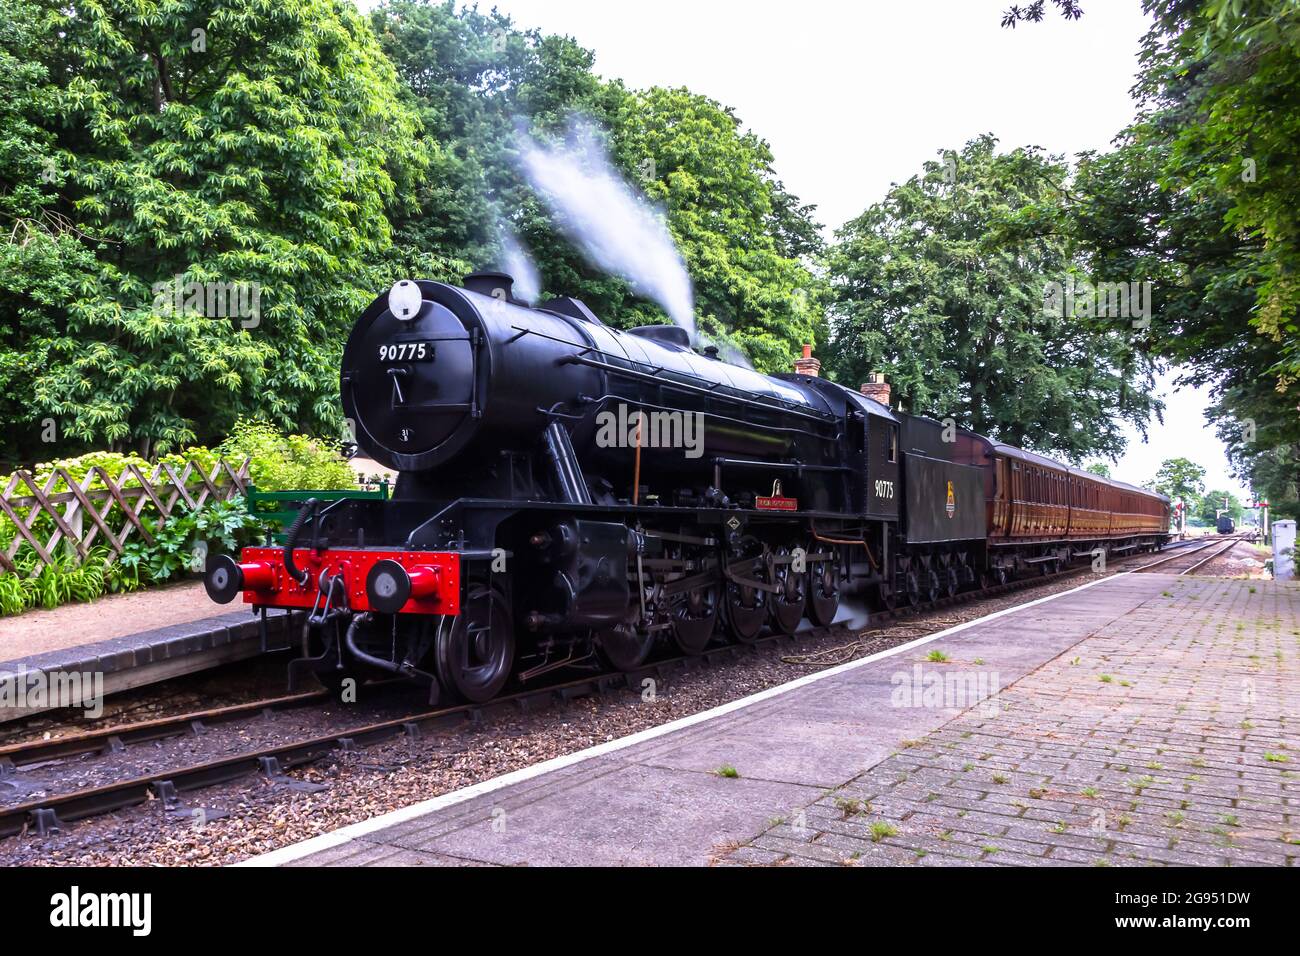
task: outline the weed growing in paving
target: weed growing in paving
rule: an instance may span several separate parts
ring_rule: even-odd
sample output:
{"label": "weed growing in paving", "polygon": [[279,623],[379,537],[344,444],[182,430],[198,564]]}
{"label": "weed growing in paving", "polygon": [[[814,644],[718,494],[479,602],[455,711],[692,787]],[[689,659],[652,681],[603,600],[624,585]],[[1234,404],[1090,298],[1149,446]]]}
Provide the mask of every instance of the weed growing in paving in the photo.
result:
{"label": "weed growing in paving", "polygon": [[834,802],[834,806],[841,811],[844,818],[868,811],[870,806],[862,800],[842,797],[837,797]]}
{"label": "weed growing in paving", "polygon": [[870,831],[872,842],[879,842],[888,837],[892,837],[897,835],[897,828],[893,825],[884,821],[875,821],[870,824]]}

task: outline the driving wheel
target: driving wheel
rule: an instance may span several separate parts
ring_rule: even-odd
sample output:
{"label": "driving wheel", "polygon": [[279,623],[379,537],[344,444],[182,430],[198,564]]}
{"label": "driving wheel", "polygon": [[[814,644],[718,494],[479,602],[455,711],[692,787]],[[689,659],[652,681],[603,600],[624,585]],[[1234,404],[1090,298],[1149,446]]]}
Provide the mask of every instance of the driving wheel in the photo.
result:
{"label": "driving wheel", "polygon": [[451,627],[444,629],[437,637],[435,643],[435,670],[444,689],[457,698],[474,703],[482,703],[494,697],[505,685],[513,668],[515,643],[512,618],[504,597],[499,591],[479,585],[471,588],[459,615],[455,617]]}
{"label": "driving wheel", "polygon": [[[806,588],[808,596],[807,609],[808,618],[815,626],[826,627],[832,623],[838,610],[839,599],[838,590],[838,570],[833,550],[829,559],[809,563]],[[815,549],[819,546],[819,542],[813,542],[811,548]],[[809,553],[822,553],[811,549]]]}
{"label": "driving wheel", "polygon": [[[792,564],[787,561],[783,563],[775,563],[771,574],[772,582],[780,590],[771,596],[772,627],[780,633],[788,635],[795,633],[802,618],[806,602],[805,585],[806,573],[795,570]],[[773,553],[777,559],[790,559],[794,553],[789,547],[780,546]]]}
{"label": "driving wheel", "polygon": [[671,609],[672,631],[674,642],[683,653],[690,655],[702,653],[714,634],[718,610],[718,585],[714,583],[685,592],[676,597]]}
{"label": "driving wheel", "polygon": [[625,624],[605,629],[595,633],[595,645],[600,655],[609,666],[618,671],[629,671],[638,668],[648,659],[654,644],[654,634],[639,630],[630,624]]}

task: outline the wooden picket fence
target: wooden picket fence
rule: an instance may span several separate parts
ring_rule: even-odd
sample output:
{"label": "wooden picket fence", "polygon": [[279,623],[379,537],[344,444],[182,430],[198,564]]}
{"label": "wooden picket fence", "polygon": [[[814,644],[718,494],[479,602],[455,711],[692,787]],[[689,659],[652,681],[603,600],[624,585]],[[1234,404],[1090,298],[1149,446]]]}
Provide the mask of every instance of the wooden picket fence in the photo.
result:
{"label": "wooden picket fence", "polygon": [[[34,573],[39,573],[44,566],[57,564],[56,551],[61,542],[71,545],[81,561],[89,555],[92,544],[100,539],[118,556],[133,531],[150,544],[155,543],[140,517],[150,503],[164,521],[180,503],[192,510],[211,500],[226,501],[244,494],[249,482],[249,459],[244,459],[236,468],[219,458],[208,475],[197,461],[189,460],[179,472],[170,463],[157,463],[147,478],[138,466],[129,462],[115,479],[99,466],[93,466],[79,483],[61,467],[48,474],[42,487],[31,473],[20,470],[11,475],[0,496],[0,511],[18,531],[9,545],[0,555],[0,572],[16,572],[14,557],[24,543],[30,546],[38,558]],[[55,530],[44,542],[33,528],[42,514],[54,522]],[[68,490],[55,492],[60,483]],[[119,527],[110,526],[115,516]],[[103,487],[91,487],[98,481]]]}

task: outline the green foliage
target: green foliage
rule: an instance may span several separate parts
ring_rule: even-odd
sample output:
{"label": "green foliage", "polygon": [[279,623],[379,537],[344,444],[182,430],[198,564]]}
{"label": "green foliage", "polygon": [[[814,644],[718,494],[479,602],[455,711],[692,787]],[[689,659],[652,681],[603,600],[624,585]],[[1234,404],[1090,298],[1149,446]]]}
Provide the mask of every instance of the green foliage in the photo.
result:
{"label": "green foliage", "polygon": [[853,387],[871,372],[884,371],[913,412],[939,417],[952,416],[974,430],[1017,445],[1057,453],[1075,462],[1088,455],[1117,456],[1123,447],[1121,424],[1126,419],[1141,427],[1162,406],[1150,395],[1154,367],[1140,352],[1140,333],[1126,319],[1052,315],[1043,307],[1046,282],[1066,283],[1081,267],[1062,237],[1022,235],[1024,211],[1057,204],[1067,177],[1065,164],[1029,148],[997,153],[993,136],[974,139],[943,163],[933,162],[842,229],[827,261],[834,286],[833,353],[829,364],[840,381]]}
{"label": "green foliage", "polygon": [[[439,145],[418,139],[418,119],[399,100],[399,83],[365,22],[352,6],[327,0],[235,0],[215,6],[203,0],[116,0],[73,6],[50,0],[0,0],[0,184],[0,211],[18,223],[0,251],[0,393],[30,397],[30,408],[4,407],[8,458],[37,454],[39,421],[48,416],[57,424],[62,446],[132,447],[147,455],[224,433],[241,414],[324,432],[337,427],[336,363],[346,328],[375,292],[419,261],[423,273],[445,278],[449,264],[427,251],[394,246],[389,217],[407,203]],[[185,282],[238,282],[260,290],[259,316],[234,322],[169,310],[170,285],[178,275]]]}
{"label": "green foliage", "polygon": [[1236,521],[1240,523],[1245,515],[1247,510],[1242,502],[1233,493],[1223,490],[1212,490],[1204,495],[1198,503],[1199,517],[1208,524],[1214,524],[1220,511],[1225,511]]}
{"label": "green foliage", "polygon": [[208,551],[236,552],[243,546],[253,543],[263,531],[261,522],[247,511],[244,499],[239,498],[226,502],[214,502],[196,510],[190,510],[165,522],[145,521],[146,527],[155,540],[153,546],[138,538],[127,542],[119,562],[136,583],[162,583],[188,572],[202,572]]}
{"label": "green foliage", "polygon": [[1155,292],[1149,352],[1184,367],[1188,383],[1210,385],[1217,399],[1205,413],[1227,445],[1237,475],[1280,506],[1280,515],[1300,515],[1300,417],[1295,413],[1300,372],[1300,285],[1295,278],[1300,262],[1300,187],[1294,149],[1300,134],[1300,11],[1291,0],[1146,0],[1154,24],[1143,42],[1137,92],[1142,109],[1136,122],[1120,134],[1111,153],[1084,155],[1064,202],[1054,202],[1024,216],[1022,224],[1039,235],[1067,237],[1093,277],[1151,282]]}
{"label": "green foliage", "polygon": [[1150,66],[1144,78],[1148,100],[1158,106],[1189,110],[1188,120],[1173,136],[1169,173],[1224,196],[1226,230],[1251,244],[1258,311],[1252,321],[1261,333],[1281,347],[1283,383],[1300,382],[1300,278],[1300,187],[1295,146],[1300,139],[1300,8],[1291,0],[1210,0],[1197,4],[1166,0],[1151,3],[1157,22],[1145,45]]}
{"label": "green foliage", "polygon": [[264,491],[308,489],[351,489],[358,485],[355,473],[336,448],[304,435],[285,435],[265,421],[239,420],[232,429],[230,436],[217,447],[216,452],[230,461],[238,461],[247,456],[250,460],[250,476],[254,485]]}
{"label": "green foliage", "polygon": [[200,508],[174,513],[169,521],[160,521],[147,515],[141,520],[156,542],[151,545],[137,535],[128,540],[116,562],[107,547],[94,548],[83,561],[69,547],[58,550],[56,564],[43,567],[36,575],[37,557],[29,550],[21,550],[15,558],[17,572],[0,574],[0,615],[14,615],[31,608],[53,608],[66,603],[92,601],[106,593],[132,591],[147,584],[167,582],[187,572],[200,572],[209,550],[232,552],[255,541],[264,530],[261,522],[247,511],[243,498],[226,502],[211,502]]}
{"label": "green foliage", "polygon": [[[131,449],[146,457],[219,438],[241,418],[262,418],[282,428],[324,434],[338,430],[337,362],[346,332],[358,311],[396,278],[413,275],[448,281],[498,258],[507,227],[532,248],[548,292],[581,296],[612,325],[663,320],[620,279],[597,273],[562,239],[516,170],[516,126],[538,135],[561,129],[577,111],[607,129],[618,164],[662,204],[696,279],[702,327],[722,341],[751,351],[760,367],[786,371],[801,342],[819,338],[821,288],[804,261],[820,248],[812,211],[786,192],[772,172],[770,150],[721,105],[683,90],[631,91],[592,73],[593,54],[568,38],[517,30],[506,15],[437,2],[393,2],[361,16],[351,4],[325,0],[118,0],[70,5],[51,0],[0,0],[0,424],[0,461],[27,461],[57,453]],[[215,319],[215,296],[237,285],[257,314]]]}
{"label": "green foliage", "polygon": [[767,143],[743,129],[733,111],[687,90],[654,88],[627,96],[613,125],[616,155],[625,170],[653,170],[653,178],[641,177],[647,195],[666,209],[668,225],[695,284],[696,308],[700,327],[741,347],[760,371],[788,372],[803,343],[825,343],[824,287],[800,257],[820,250],[809,207],[798,208],[772,173],[773,156]]}
{"label": "green foliage", "polygon": [[9,573],[0,573],[0,616],[16,615],[26,609],[28,605],[23,583],[23,578],[15,574]]}
{"label": "green foliage", "polygon": [[36,563],[34,554],[20,554],[16,560],[17,572],[0,574],[0,615],[13,615],[34,607],[50,609],[72,601],[84,602],[94,600],[110,588],[106,562],[109,555],[107,548],[95,548],[82,562],[69,550],[60,551],[55,564],[41,568],[39,574],[34,574]]}
{"label": "green foliage", "polygon": [[[56,551],[57,564],[34,575],[38,562],[36,553],[25,541],[15,552],[16,573],[0,574],[0,614],[14,614],[31,607],[53,607],[66,602],[91,600],[103,593],[135,590],[146,585],[171,580],[188,571],[201,571],[207,550],[235,552],[267,531],[260,519],[248,512],[243,497],[228,501],[209,501],[196,511],[178,507],[166,521],[147,503],[139,518],[155,541],[151,545],[136,533],[127,538],[122,555],[114,562],[110,550],[99,546],[81,561],[66,543]],[[210,473],[221,455],[234,466],[248,456],[252,481],[266,489],[345,489],[357,486],[351,467],[334,448],[303,435],[283,435],[265,422],[240,421],[229,438],[216,449],[192,448],[162,459],[179,477],[188,461]],[[57,468],[81,484],[96,466],[124,489],[140,485],[131,473],[119,478],[131,463],[148,479],[154,464],[133,454],[98,452],[37,465],[32,469],[40,488]],[[42,511],[31,524],[37,540],[47,541],[56,528],[52,519]],[[18,532],[8,518],[0,518],[0,549],[8,548]],[[125,519],[116,503],[103,515],[111,527],[122,527]],[[51,488],[53,494],[68,490],[61,477]],[[91,490],[104,485],[98,474],[86,487]],[[21,520],[29,518],[28,509],[16,509]]]}
{"label": "green foliage", "polygon": [[56,565],[43,567],[37,577],[27,577],[23,582],[29,604],[48,609],[73,601],[83,602],[92,600],[103,594],[105,589],[105,561],[107,554],[106,549],[98,549],[83,562],[77,562],[65,550]]}
{"label": "green foliage", "polygon": [[1153,484],[1154,490],[1168,496],[1172,500],[1184,499],[1189,512],[1199,510],[1199,503],[1204,492],[1205,469],[1185,457],[1179,457],[1165,460],[1158,470]]}
{"label": "green foliage", "polygon": [[[1002,26],[1013,29],[1021,22],[1037,23],[1043,20],[1047,0],[1033,0],[1023,8],[1018,5],[1013,5],[1003,13]],[[1081,0],[1053,0],[1054,5],[1063,18],[1070,20],[1078,20],[1082,15]]]}

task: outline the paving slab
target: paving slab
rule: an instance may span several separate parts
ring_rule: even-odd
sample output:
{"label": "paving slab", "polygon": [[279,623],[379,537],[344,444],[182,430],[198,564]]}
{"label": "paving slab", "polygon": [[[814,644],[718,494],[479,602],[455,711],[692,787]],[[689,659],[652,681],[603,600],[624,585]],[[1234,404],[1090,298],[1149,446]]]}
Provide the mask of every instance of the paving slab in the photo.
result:
{"label": "paving slab", "polygon": [[677,865],[720,864],[1021,865],[1293,863],[1300,850],[1300,790],[1293,771],[1300,749],[1295,733],[1300,688],[1300,585],[1127,573],[1021,606],[590,751],[561,758],[249,861],[255,865]]}

